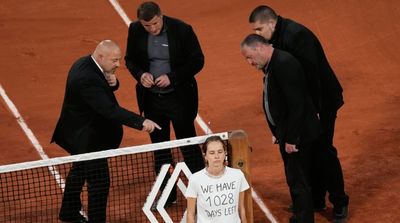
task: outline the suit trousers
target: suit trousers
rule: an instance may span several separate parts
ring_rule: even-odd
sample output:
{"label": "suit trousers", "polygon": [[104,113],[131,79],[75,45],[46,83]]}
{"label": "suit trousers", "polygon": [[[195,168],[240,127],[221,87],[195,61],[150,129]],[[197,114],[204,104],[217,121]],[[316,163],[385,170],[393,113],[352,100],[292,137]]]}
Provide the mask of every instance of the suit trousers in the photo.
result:
{"label": "suit trousers", "polygon": [[106,213],[107,201],[110,184],[110,179],[107,159],[98,159],[89,161],[75,162],[73,163],[66,180],[65,189],[63,197],[62,204],[59,215],[61,219],[79,219],[79,212],[82,207],[80,196],[85,182],[87,182],[88,198],[88,217],[90,222],[102,223],[106,221]]}
{"label": "suit trousers", "polygon": [[288,154],[285,150],[285,143],[280,143],[280,151],[284,164],[286,180],[288,184],[291,198],[293,203],[293,211],[294,215],[292,220],[299,223],[314,223],[314,215],[312,207],[312,198],[310,180],[310,161],[313,144],[306,144],[298,145],[297,148],[299,151],[294,153]]}
{"label": "suit trousers", "polygon": [[[169,93],[163,94],[149,93],[146,99],[145,113],[145,117],[152,120],[161,126],[162,130],[156,130],[150,134],[151,141],[154,143],[166,141],[170,141],[170,126],[171,122],[177,139],[192,137],[196,137],[196,132],[193,119],[186,116],[184,106],[178,99],[175,91]],[[196,145],[181,147],[180,150],[184,158],[186,164],[192,173],[199,171],[205,167],[203,157],[200,148]],[[154,152],[155,166],[155,172],[159,172],[163,164],[174,164],[170,148],[165,150],[159,150]],[[171,202],[176,200],[176,187],[172,191],[168,201]],[[166,183],[169,178],[168,174],[162,185],[162,189],[164,188]]]}
{"label": "suit trousers", "polygon": [[329,111],[324,109],[320,114],[320,120],[323,131],[313,150],[312,167],[312,186],[313,202],[315,207],[321,207],[325,206],[325,199],[326,191],[329,191],[329,201],[336,207],[348,206],[349,198],[344,189],[344,182],[342,168],[337,155],[337,151],[333,144],[334,131],[335,127],[336,115],[337,114],[336,110]]}

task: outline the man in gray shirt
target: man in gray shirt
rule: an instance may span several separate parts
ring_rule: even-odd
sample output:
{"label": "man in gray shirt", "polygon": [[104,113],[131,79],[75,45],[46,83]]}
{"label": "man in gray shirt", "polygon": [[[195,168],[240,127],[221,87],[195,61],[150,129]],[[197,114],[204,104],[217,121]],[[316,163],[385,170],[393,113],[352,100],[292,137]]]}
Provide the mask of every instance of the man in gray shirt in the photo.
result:
{"label": "man in gray shirt", "polygon": [[[191,26],[180,20],[163,15],[158,5],[153,2],[144,2],[138,7],[137,14],[138,21],[130,23],[125,60],[126,65],[133,77],[137,80],[136,91],[140,112],[144,112],[145,117],[153,120],[159,124],[162,129],[150,133],[151,142],[170,141],[170,124],[171,122],[177,139],[192,137],[196,136],[194,122],[198,109],[198,92],[195,76],[204,66],[204,56],[197,38]],[[199,146],[188,146],[180,149],[191,172],[195,172],[205,167]],[[158,173],[163,164],[173,164],[171,150],[161,150],[155,152],[155,169]],[[167,201],[168,206],[176,201],[176,190],[173,189]]]}

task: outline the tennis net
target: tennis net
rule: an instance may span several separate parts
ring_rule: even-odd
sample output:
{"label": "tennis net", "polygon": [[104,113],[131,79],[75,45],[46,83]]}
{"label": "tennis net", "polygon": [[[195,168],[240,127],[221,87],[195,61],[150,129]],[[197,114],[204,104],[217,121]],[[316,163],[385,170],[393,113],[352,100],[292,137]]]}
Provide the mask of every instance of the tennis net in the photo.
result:
{"label": "tennis net", "polygon": [[[106,213],[106,222],[182,222],[186,208],[186,201],[182,193],[186,188],[188,176],[193,172],[202,168],[204,164],[200,152],[200,157],[190,157],[193,153],[190,149],[200,150],[199,146],[211,135],[218,135],[228,144],[229,132],[214,134],[165,142],[76,155],[8,165],[0,166],[0,222],[59,222],[60,208],[64,211],[61,217],[67,221],[77,217],[72,210],[80,209],[80,216],[91,219],[101,219],[101,213]],[[80,197],[81,203],[75,201],[76,196]],[[93,195],[88,200],[88,193]]]}

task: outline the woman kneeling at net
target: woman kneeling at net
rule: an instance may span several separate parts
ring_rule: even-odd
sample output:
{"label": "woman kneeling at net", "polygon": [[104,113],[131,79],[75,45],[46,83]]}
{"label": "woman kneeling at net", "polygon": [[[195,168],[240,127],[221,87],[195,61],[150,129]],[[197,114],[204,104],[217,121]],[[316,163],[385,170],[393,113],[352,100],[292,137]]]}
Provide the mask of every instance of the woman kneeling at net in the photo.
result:
{"label": "woman kneeling at net", "polygon": [[227,149],[225,144],[219,136],[212,136],[207,138],[202,147],[203,154],[206,164],[205,168],[191,175],[189,179],[189,183],[185,195],[187,199],[187,223],[218,222],[245,223],[246,219],[244,201],[244,191],[249,189],[249,185],[245,178],[244,174],[238,169],[231,168],[226,166],[225,158],[227,155]]}

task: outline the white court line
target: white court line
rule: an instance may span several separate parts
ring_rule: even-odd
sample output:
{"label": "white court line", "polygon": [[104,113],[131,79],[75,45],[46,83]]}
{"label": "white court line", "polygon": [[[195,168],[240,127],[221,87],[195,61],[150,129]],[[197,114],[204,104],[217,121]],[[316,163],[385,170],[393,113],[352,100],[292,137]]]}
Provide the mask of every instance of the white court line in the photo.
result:
{"label": "white court line", "polygon": [[120,16],[126,25],[129,27],[129,26],[131,22],[131,21],[127,15],[118,2],[119,1],[115,1],[111,0],[109,1]]}
{"label": "white court line", "polygon": [[197,114],[196,119],[196,121],[206,135],[212,134],[213,133],[211,129],[209,127],[203,120],[199,115],[200,114]]}
{"label": "white court line", "polygon": [[[257,203],[260,208],[265,214],[267,218],[272,222],[270,223],[277,223],[276,219],[275,219],[270,211],[262,200],[257,194],[254,189],[253,187],[252,190],[252,194],[253,200]],[[120,5],[117,0],[109,0],[109,1],[121,17],[125,23],[128,27],[131,22],[131,21]],[[196,121],[201,128],[205,134],[211,134],[212,132],[211,130],[203,120],[200,116],[199,113],[196,117]]]}
{"label": "white court line", "polygon": [[258,195],[253,187],[252,186],[251,191],[253,199],[264,213],[265,213],[266,217],[269,219],[271,223],[278,223],[277,221],[272,214],[260,197]]}
{"label": "white court line", "polygon": [[[18,123],[32,144],[40,156],[43,160],[49,159],[49,158],[45,152],[35,136],[31,130],[27,125],[22,117],[14,104],[9,98],[6,93],[1,84],[0,85],[0,93],[5,102],[16,119]],[[56,169],[51,166],[47,167],[56,180],[56,181],[62,190],[63,192],[64,190],[64,184],[65,186],[64,180]]]}

